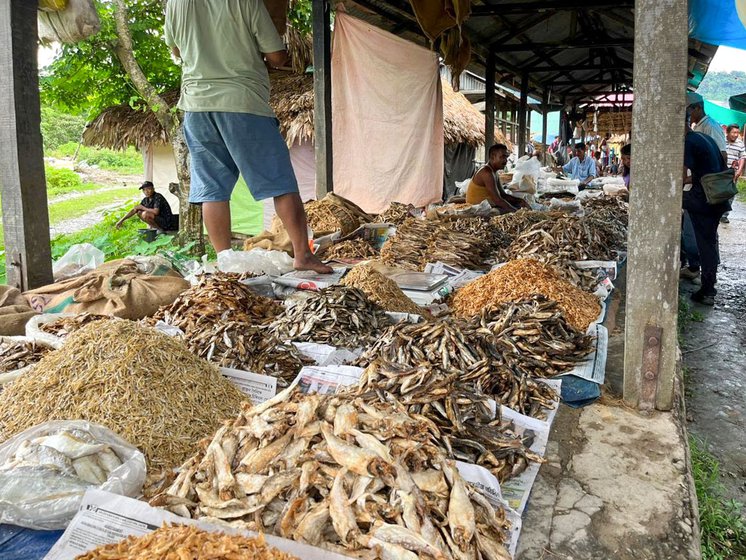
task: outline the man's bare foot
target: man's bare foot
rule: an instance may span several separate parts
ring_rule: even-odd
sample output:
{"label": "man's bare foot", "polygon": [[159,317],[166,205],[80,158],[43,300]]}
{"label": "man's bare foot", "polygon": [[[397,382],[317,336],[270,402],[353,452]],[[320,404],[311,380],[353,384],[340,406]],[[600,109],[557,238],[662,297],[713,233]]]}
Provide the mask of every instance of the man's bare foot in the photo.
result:
{"label": "man's bare foot", "polygon": [[322,263],[322,262],[317,256],[311,253],[309,253],[300,257],[295,257],[294,262],[294,266],[295,270],[310,270],[320,274],[329,274],[333,273],[333,268]]}

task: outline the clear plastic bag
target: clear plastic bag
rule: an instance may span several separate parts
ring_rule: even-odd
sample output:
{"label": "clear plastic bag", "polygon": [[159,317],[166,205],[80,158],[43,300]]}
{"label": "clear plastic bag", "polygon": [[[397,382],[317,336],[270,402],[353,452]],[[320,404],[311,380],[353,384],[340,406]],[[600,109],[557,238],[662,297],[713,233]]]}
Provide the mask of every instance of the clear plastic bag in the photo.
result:
{"label": "clear plastic bag", "polygon": [[531,194],[535,194],[538,181],[541,169],[541,164],[536,157],[527,158],[525,156],[517,162],[512,181],[506,187],[515,193],[519,192]]}
{"label": "clear plastic bag", "polygon": [[104,262],[105,256],[103,252],[88,242],[74,245],[58,260],[53,263],[53,275],[55,282],[57,282],[85,274],[94,270]]}
{"label": "clear plastic bag", "polygon": [[30,340],[50,346],[55,349],[62,348],[65,338],[40,330],[41,325],[52,322],[64,317],[76,317],[75,313],[47,313],[34,316],[26,323],[25,329],[26,337]]}
{"label": "clear plastic bag", "polygon": [[218,254],[217,266],[220,271],[227,272],[241,273],[248,272],[258,275],[267,274],[271,276],[279,276],[293,270],[293,260],[286,252],[255,248],[248,251],[237,251],[230,249],[222,251]]}
{"label": "clear plastic bag", "polygon": [[[32,427],[11,438],[0,446],[0,522],[41,530],[64,529],[75,514],[86,489],[95,488],[130,497],[139,496],[145,480],[146,466],[143,453],[106,427],[84,421],[51,421]],[[103,482],[98,484],[80,478],[84,469],[92,469],[90,458],[96,458],[96,465],[105,473],[104,458],[111,469]],[[46,436],[52,436],[43,444],[35,443]],[[31,453],[43,448],[44,455],[40,453],[32,457]],[[73,438],[67,438],[62,432],[72,433]],[[122,464],[117,464],[111,454]]]}

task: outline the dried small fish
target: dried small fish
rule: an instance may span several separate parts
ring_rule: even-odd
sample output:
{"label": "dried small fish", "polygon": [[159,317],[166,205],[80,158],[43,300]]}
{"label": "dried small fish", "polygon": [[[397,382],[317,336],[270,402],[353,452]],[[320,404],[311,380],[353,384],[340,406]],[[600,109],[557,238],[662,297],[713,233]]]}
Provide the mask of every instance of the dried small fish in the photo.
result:
{"label": "dried small fish", "polygon": [[39,325],[39,330],[62,338],[92,322],[102,320],[111,320],[115,318],[111,316],[88,313],[83,313],[69,317],[61,317],[54,321],[43,323]]}
{"label": "dried small fish", "polygon": [[415,210],[414,206],[410,204],[405,204],[397,202],[391,202],[387,209],[376,217],[376,222],[398,225],[402,224],[406,219],[412,217]]}
{"label": "dried small fish", "polygon": [[315,233],[328,233],[339,231],[344,236],[350,233],[363,224],[372,222],[373,218],[353,203],[333,193],[329,193],[321,200],[312,200],[304,204],[308,224]]}
{"label": "dried small fish", "polygon": [[301,341],[323,343],[339,347],[354,348],[365,346],[374,340],[380,329],[391,323],[380,307],[368,299],[364,292],[356,288],[341,286],[333,286],[311,294],[307,298],[285,310],[271,325],[271,332],[281,340]]}
{"label": "dried small fish", "polygon": [[331,246],[317,253],[317,256],[325,260],[346,259],[363,259],[377,256],[378,252],[369,242],[361,238],[342,241]]}
{"label": "dried small fish", "polygon": [[[304,395],[297,388],[284,391],[259,407],[248,408],[218,431],[206,449],[187,462],[169,490],[150,501],[192,518],[217,518],[232,526],[276,534],[360,558],[394,558],[453,559],[482,557],[508,559],[504,544],[508,525],[503,509],[491,507],[478,490],[466,483],[438,443],[441,436],[437,427],[426,419],[408,414],[403,407],[382,401],[367,402],[347,395],[334,396]],[[240,442],[229,473],[237,480],[250,476],[266,477],[253,487],[225,484],[223,496],[216,462],[208,455],[211,449],[225,448],[226,438]],[[341,407],[348,427],[335,436],[335,420]],[[317,426],[310,434],[298,428],[299,410],[305,408],[305,427]],[[268,448],[273,459],[258,461],[252,459]],[[376,452],[379,446],[386,449],[386,457]],[[287,448],[297,448],[290,459]],[[441,478],[434,483],[432,473]]]}
{"label": "dried small fish", "polygon": [[49,346],[31,341],[16,341],[8,339],[3,339],[0,343],[0,373],[14,371],[37,363],[52,349]]}
{"label": "dried small fish", "polygon": [[430,313],[421,308],[405,295],[395,282],[382,274],[368,264],[359,264],[351,269],[342,280],[342,285],[360,289],[374,302],[386,311],[408,313],[430,317]]}

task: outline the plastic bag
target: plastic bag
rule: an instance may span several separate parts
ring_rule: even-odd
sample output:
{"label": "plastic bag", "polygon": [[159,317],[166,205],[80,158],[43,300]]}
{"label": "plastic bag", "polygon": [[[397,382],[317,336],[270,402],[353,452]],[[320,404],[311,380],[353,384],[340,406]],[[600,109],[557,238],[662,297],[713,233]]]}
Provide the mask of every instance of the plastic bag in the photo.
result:
{"label": "plastic bag", "polygon": [[50,313],[38,315],[33,317],[27,322],[25,327],[26,331],[26,337],[30,340],[50,346],[55,349],[61,348],[64,343],[64,337],[59,337],[51,333],[45,332],[40,329],[41,325],[52,322],[64,317],[74,317],[78,314],[70,313]]}
{"label": "plastic bag", "polygon": [[559,211],[578,216],[583,216],[585,212],[581,204],[580,200],[576,200],[564,201],[558,198],[552,198],[550,201],[550,211]]}
{"label": "plastic bag", "polygon": [[[47,530],[64,529],[77,511],[83,495],[88,488],[95,488],[130,497],[139,496],[145,480],[146,468],[144,456],[140,451],[110,430],[102,426],[84,421],[52,421],[30,428],[11,438],[0,446],[0,523],[7,523],[29,528]],[[110,467],[110,471],[104,482],[99,484],[83,480],[80,476],[91,478],[87,472],[94,471],[94,457],[98,477]],[[41,443],[39,438],[54,436]]]}
{"label": "plastic bag", "polygon": [[249,251],[236,251],[232,249],[221,251],[218,255],[217,267],[220,271],[239,273],[249,272],[258,275],[267,274],[271,276],[279,276],[293,270],[293,259],[286,253],[282,251],[275,251],[258,248],[254,248]]}
{"label": "plastic bag", "polygon": [[471,181],[471,179],[467,179],[463,181],[458,182],[460,181],[455,182],[455,184],[457,188],[457,194],[461,195],[465,195],[469,185]]}
{"label": "plastic bag", "polygon": [[105,256],[103,252],[89,243],[72,245],[65,255],[58,260],[53,265],[53,275],[55,282],[57,282],[93,271],[104,262]]}
{"label": "plastic bag", "polygon": [[535,194],[538,181],[541,169],[541,164],[537,158],[524,156],[517,162],[512,181],[506,187],[511,189],[514,192],[521,192],[531,194]]}
{"label": "plastic bag", "polygon": [[[2,386],[15,380],[31,369],[36,364],[31,364],[18,369],[0,373],[0,390]],[[20,336],[0,336],[0,343],[5,342],[34,342],[38,345],[49,346],[39,341],[35,341],[26,337]]]}

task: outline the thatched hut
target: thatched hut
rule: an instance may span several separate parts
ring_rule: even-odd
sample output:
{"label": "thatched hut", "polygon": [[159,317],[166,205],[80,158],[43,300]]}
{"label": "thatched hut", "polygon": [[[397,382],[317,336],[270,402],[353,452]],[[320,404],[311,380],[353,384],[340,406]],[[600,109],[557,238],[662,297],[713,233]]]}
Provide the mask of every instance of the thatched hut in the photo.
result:
{"label": "thatched hut", "polygon": [[[143,153],[145,164],[145,179],[151,180],[159,187],[177,181],[173,153],[163,130],[152,112],[135,110],[125,103],[105,110],[89,124],[83,135],[83,142],[87,145],[119,150],[134,146]],[[274,72],[270,76],[272,89],[270,103],[280,123],[280,129],[290,150],[291,160],[304,201],[315,197],[315,177],[313,108],[314,100],[312,75]],[[445,157],[444,192],[450,195],[455,188],[455,182],[469,178],[473,172],[476,148],[484,144],[484,117],[462,94],[455,92],[447,82],[443,80]],[[254,202],[246,189],[236,188],[232,201],[233,231],[254,235],[270,223],[274,213],[273,202],[267,201],[263,204]],[[164,97],[171,105],[177,101],[178,92],[168,92]],[[496,141],[505,141],[500,130],[495,130]]]}

